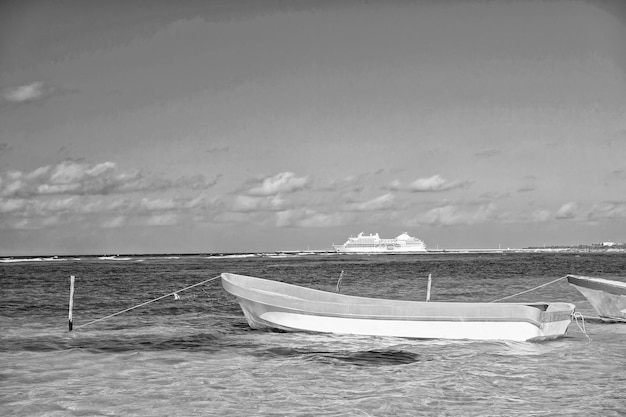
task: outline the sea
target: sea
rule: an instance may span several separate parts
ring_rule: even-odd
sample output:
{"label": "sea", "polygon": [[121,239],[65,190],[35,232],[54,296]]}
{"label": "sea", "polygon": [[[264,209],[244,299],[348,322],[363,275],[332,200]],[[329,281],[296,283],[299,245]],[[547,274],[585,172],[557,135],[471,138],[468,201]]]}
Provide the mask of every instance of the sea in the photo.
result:
{"label": "sea", "polygon": [[[626,255],[622,253],[524,253],[385,255],[353,255],[302,252],[262,254],[137,255],[112,257],[71,257],[0,259],[0,415],[9,416],[620,416],[626,415],[626,323],[603,323],[586,300],[562,278],[568,273],[626,280]],[[343,294],[409,300],[426,300],[428,277],[432,278],[431,301],[492,301],[506,296],[510,302],[561,301],[574,303],[582,317],[572,322],[564,338],[541,342],[427,340],[326,334],[273,332],[250,329],[235,299],[223,290],[219,278],[193,286],[227,272],[256,276],[334,292],[343,270],[340,289]],[[71,276],[75,276],[71,333],[68,321]]]}

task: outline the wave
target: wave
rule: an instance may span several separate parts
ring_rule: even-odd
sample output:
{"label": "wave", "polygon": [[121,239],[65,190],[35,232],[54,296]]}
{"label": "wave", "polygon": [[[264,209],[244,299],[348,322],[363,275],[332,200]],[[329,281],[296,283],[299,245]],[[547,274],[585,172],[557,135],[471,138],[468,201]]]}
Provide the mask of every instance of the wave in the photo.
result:
{"label": "wave", "polygon": [[0,263],[13,263],[34,262],[52,262],[72,260],[79,260],[82,258],[60,258],[55,256],[53,257],[46,257],[24,258],[4,258],[0,259]]}

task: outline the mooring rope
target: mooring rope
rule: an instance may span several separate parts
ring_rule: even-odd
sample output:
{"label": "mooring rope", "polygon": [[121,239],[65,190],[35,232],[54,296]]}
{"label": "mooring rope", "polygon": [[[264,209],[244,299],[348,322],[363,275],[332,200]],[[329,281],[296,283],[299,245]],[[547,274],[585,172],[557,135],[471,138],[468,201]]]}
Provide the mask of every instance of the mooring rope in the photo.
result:
{"label": "mooring rope", "polygon": [[[582,313],[578,312],[574,312],[572,315],[573,318],[576,323],[576,324],[583,334],[587,337],[589,342],[593,341],[592,340],[590,336],[588,334],[586,330],[585,323],[585,319]],[[582,327],[578,322],[578,318],[580,318],[582,323]]]}
{"label": "mooring rope", "polygon": [[495,300],[489,302],[491,303],[498,302],[507,299],[515,297],[535,290],[552,284],[564,279],[568,277],[566,276],[568,275],[564,276],[549,282],[530,289],[502,298]]}
{"label": "mooring rope", "polygon": [[90,325],[118,315],[132,310],[137,308],[143,306],[170,296],[178,297],[178,293],[207,283],[220,278],[220,275],[217,276],[178,290],[156,298],[151,300],[117,312],[91,321],[87,323],[73,327],[76,329]]}

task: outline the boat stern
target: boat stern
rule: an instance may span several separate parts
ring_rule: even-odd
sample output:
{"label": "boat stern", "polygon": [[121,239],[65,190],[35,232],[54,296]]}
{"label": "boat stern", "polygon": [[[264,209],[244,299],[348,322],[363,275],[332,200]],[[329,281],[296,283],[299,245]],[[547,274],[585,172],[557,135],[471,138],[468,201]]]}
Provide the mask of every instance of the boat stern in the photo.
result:
{"label": "boat stern", "polygon": [[575,305],[570,303],[562,303],[558,302],[548,304],[546,310],[541,313],[541,327],[540,325],[541,334],[536,337],[528,340],[531,341],[552,340],[564,336],[572,320],[573,315],[575,311]]}

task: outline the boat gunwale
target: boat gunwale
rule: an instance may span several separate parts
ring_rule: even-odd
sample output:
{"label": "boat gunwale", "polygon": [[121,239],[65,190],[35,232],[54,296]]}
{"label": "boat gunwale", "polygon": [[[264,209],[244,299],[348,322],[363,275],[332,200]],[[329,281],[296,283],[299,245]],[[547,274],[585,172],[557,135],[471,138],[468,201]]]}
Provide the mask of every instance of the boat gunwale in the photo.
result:
{"label": "boat gunwale", "polygon": [[614,281],[604,278],[567,274],[568,283],[571,285],[594,290],[607,292],[607,293],[620,296],[626,296],[626,283],[619,281]]}

